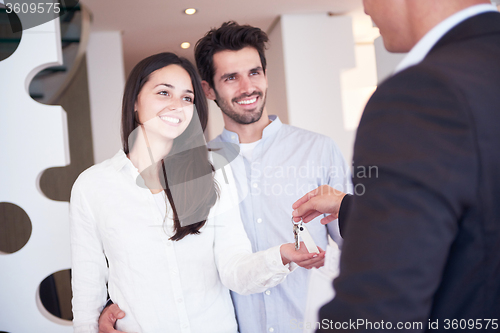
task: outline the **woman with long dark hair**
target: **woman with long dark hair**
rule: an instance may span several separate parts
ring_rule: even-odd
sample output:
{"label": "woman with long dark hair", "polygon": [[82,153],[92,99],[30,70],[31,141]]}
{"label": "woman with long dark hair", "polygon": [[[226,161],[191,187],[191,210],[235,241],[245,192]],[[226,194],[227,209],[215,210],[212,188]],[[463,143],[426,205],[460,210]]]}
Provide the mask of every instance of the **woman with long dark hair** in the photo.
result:
{"label": "woman with long dark hair", "polygon": [[117,322],[117,329],[129,332],[237,332],[234,312],[228,288],[243,294],[261,292],[281,282],[291,270],[288,264],[293,261],[308,269],[318,264],[320,258],[305,251],[294,251],[294,244],[286,244],[253,254],[239,215],[237,195],[230,168],[226,168],[224,175],[212,167],[202,132],[207,124],[208,108],[198,75],[190,62],[171,53],[162,53],[144,59],[132,71],[127,81],[124,93],[122,115],[122,149],[114,157],[84,171],[74,184],[71,196],[71,223],[73,307],[75,332],[98,332],[98,319],[109,292],[110,297],[127,315]]}

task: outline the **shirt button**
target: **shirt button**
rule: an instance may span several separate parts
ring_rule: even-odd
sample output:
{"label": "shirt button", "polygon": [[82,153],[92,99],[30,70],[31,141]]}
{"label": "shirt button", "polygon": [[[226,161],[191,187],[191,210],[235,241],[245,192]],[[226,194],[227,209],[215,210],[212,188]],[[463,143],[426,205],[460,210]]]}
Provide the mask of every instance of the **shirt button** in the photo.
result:
{"label": "shirt button", "polygon": [[234,136],[233,134],[231,137],[232,140],[235,140],[236,138],[235,134]]}
{"label": "shirt button", "polygon": [[168,241],[167,244],[168,247],[172,246],[172,242],[170,241]]}
{"label": "shirt button", "polygon": [[186,329],[190,326],[188,324],[184,324],[183,327],[185,329]]}
{"label": "shirt button", "polygon": [[274,332],[274,328],[272,327],[270,327],[269,330],[269,332]]}
{"label": "shirt button", "polygon": [[273,261],[273,263],[272,261],[273,265],[277,265],[277,261]]}
{"label": "shirt button", "polygon": [[258,223],[262,223],[262,219],[260,218],[259,218],[255,221]]}
{"label": "shirt button", "polygon": [[253,185],[253,188],[257,188],[258,186],[258,184],[257,183],[253,183],[252,187]]}
{"label": "shirt button", "polygon": [[178,303],[182,303],[183,301],[180,297],[177,301]]}
{"label": "shirt button", "polygon": [[265,293],[266,295],[270,295],[271,293],[271,291],[270,290],[266,290]]}

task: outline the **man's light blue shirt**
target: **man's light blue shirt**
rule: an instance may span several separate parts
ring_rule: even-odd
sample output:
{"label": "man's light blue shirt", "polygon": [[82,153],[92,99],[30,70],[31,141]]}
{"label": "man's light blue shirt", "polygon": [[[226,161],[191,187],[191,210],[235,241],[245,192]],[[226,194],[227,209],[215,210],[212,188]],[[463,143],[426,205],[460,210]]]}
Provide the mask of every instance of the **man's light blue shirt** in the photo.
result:
{"label": "man's light blue shirt", "polygon": [[[285,243],[290,243],[294,241],[291,222],[292,204],[305,194],[321,185],[327,184],[344,192],[351,192],[350,171],[338,147],[332,139],[322,135],[284,124],[275,116],[270,116],[271,123],[264,129],[262,139],[254,148],[251,162],[240,155],[230,163],[237,187],[240,203],[240,211],[244,226],[255,252]],[[274,332],[278,333],[291,332],[298,322],[302,322],[305,311],[310,271],[300,267],[288,275],[283,283],[262,293],[245,296],[232,292],[240,333]],[[319,218],[307,224],[310,233],[319,248],[326,249],[328,233],[339,245],[341,241],[336,220],[326,226],[320,224]],[[227,142],[239,144],[238,134],[224,129],[221,134],[211,142]]]}

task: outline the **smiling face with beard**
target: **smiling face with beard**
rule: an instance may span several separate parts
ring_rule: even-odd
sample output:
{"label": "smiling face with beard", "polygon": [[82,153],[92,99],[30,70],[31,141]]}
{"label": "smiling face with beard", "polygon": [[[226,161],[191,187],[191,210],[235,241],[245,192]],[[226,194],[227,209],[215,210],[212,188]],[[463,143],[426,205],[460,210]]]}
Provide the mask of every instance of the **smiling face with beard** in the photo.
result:
{"label": "smiling face with beard", "polygon": [[[267,93],[267,88],[264,93],[260,91],[256,91],[250,95],[243,95],[232,99],[230,103],[223,99],[215,89],[214,91],[216,96],[215,101],[223,113],[237,123],[245,125],[247,124],[251,124],[260,120],[262,116],[265,105]],[[233,104],[246,99],[251,98],[251,101],[257,97],[262,100],[262,104],[259,108],[257,105],[254,109],[250,110],[246,110],[243,112],[239,112],[232,107]]]}
{"label": "smiling face with beard", "polygon": [[264,121],[268,122],[265,106],[268,84],[266,74],[263,70],[259,55],[256,49],[252,47],[246,47],[238,51],[226,50],[216,53],[213,57],[213,61],[215,70],[214,81],[214,87],[210,89],[209,98],[214,99],[224,114],[226,123],[231,122],[242,125],[252,124],[260,121]]}

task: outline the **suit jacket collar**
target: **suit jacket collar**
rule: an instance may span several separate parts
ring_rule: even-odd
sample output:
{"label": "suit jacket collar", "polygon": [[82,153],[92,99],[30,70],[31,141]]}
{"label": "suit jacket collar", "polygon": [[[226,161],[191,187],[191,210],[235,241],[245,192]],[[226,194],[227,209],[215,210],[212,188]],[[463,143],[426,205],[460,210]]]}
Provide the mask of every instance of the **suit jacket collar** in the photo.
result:
{"label": "suit jacket collar", "polygon": [[434,46],[429,53],[430,54],[436,50],[446,45],[468,39],[475,38],[485,35],[492,34],[500,34],[500,13],[496,12],[488,12],[471,17],[453,28],[440,39]]}

